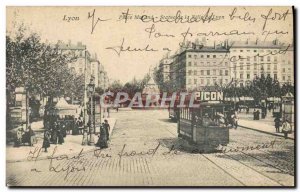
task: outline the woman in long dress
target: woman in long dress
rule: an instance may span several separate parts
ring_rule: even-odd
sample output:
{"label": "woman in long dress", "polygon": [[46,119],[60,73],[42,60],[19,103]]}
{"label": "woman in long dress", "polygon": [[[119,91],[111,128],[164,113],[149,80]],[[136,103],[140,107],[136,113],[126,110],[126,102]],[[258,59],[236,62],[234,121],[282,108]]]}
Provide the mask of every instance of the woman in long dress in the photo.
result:
{"label": "woman in long dress", "polygon": [[42,148],[46,149],[45,150],[45,152],[47,152],[47,148],[50,147],[50,134],[48,130],[47,129],[44,133],[44,138]]}
{"label": "woman in long dress", "polygon": [[100,135],[96,145],[101,148],[106,148],[108,147],[107,138],[107,134],[108,136],[107,130],[106,130],[104,125],[102,124],[100,127]]}

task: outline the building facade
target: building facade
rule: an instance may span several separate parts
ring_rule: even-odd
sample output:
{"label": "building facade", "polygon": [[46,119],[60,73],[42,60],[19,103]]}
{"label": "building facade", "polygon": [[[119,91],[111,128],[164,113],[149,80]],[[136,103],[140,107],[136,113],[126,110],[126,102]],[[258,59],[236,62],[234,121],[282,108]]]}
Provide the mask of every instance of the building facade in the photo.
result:
{"label": "building facade", "polygon": [[59,50],[60,50],[65,53],[69,53],[73,55],[73,56],[77,58],[72,62],[68,63],[68,67],[75,73],[78,75],[86,75],[85,82],[87,85],[90,81],[90,77],[94,77],[95,87],[100,87],[103,89],[107,89],[109,83],[108,82],[107,72],[105,70],[104,66],[100,62],[96,54],[92,55],[90,53],[87,49],[86,46],[79,42],[76,44],[72,44],[70,40],[68,43],[63,43],[62,41],[58,41],[57,45]]}
{"label": "building facade", "polygon": [[187,49],[180,52],[174,57],[170,67],[170,75],[172,80],[177,84],[179,89],[192,90],[197,90],[207,86],[211,86],[215,85],[224,86],[230,82],[229,60],[227,56],[229,54],[229,50],[226,47],[226,45],[218,46],[204,46],[199,44]]}
{"label": "building facade", "polygon": [[262,76],[260,75],[268,76],[279,81],[280,84],[287,83],[293,83],[293,50],[285,45],[278,42],[278,39],[273,41],[266,41],[262,42],[258,41],[236,41],[231,43],[230,48],[230,61],[231,75],[232,79],[236,82],[238,86],[245,86],[250,82],[257,76]]}
{"label": "building facade", "polygon": [[251,82],[256,76],[260,77],[262,75],[269,76],[279,81],[280,84],[289,83],[293,85],[294,83],[294,64],[293,45],[284,44],[279,42],[278,40],[270,41],[250,41],[237,41],[231,42],[225,41],[219,45],[207,46],[206,42],[202,43],[186,43],[191,46],[185,46],[188,48],[179,50],[172,56],[162,59],[159,66],[163,73],[164,82],[170,80],[173,84],[175,89],[188,90],[195,90],[210,86],[216,86],[225,87],[233,83],[237,86],[245,86]]}

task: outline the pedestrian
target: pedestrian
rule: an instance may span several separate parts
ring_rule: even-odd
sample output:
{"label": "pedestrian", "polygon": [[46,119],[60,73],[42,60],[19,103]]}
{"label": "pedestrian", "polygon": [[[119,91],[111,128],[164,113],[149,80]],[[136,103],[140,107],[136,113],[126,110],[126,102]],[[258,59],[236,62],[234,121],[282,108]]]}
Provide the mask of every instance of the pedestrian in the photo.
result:
{"label": "pedestrian", "polygon": [[275,124],[275,128],[277,133],[279,133],[279,129],[281,121],[279,117],[277,115],[274,120]]}
{"label": "pedestrian", "polygon": [[57,131],[58,135],[57,133],[58,137],[58,144],[60,144],[60,145],[64,143],[63,133],[61,128],[60,127]]}
{"label": "pedestrian", "polygon": [[82,145],[87,145],[88,143],[88,135],[87,130],[84,130],[83,133]]}
{"label": "pedestrian", "polygon": [[250,107],[246,106],[246,114],[249,114],[249,108]]}
{"label": "pedestrian", "polygon": [[291,133],[292,130],[291,125],[288,120],[285,119],[282,126],[282,131],[284,134],[284,138],[287,139],[288,138],[288,134]]}
{"label": "pedestrian", "polygon": [[238,118],[237,113],[236,111],[233,115],[233,121],[232,119],[235,129],[237,129],[238,125]]}
{"label": "pedestrian", "polygon": [[46,150],[43,152],[47,152],[47,148],[50,147],[50,134],[48,130],[45,130],[44,135],[44,140],[43,141],[42,148],[43,148]]}
{"label": "pedestrian", "polygon": [[110,107],[107,107],[107,114],[108,114],[107,118],[111,117],[110,116]]}
{"label": "pedestrian", "polygon": [[17,133],[16,143],[15,141],[15,146],[18,147],[22,144],[22,139],[23,135],[22,128],[20,128],[18,129],[16,135]]}
{"label": "pedestrian", "polygon": [[28,133],[29,139],[28,137],[29,141],[29,145],[32,146],[33,146],[34,143],[36,143],[36,139],[34,131],[32,130],[30,124],[28,127]]}
{"label": "pedestrian", "polygon": [[54,122],[54,127],[52,129],[51,136],[51,140],[53,144],[57,144],[57,140],[58,138],[57,134],[58,128],[58,123],[56,122]]}
{"label": "pedestrian", "polygon": [[109,140],[110,126],[108,123],[108,120],[105,119],[104,122],[104,127],[107,133],[107,140]]}
{"label": "pedestrian", "polygon": [[100,127],[100,136],[98,136],[98,140],[96,144],[96,146],[100,147],[101,148],[107,148],[108,146],[107,139],[107,135],[108,133],[104,126],[104,122]]}

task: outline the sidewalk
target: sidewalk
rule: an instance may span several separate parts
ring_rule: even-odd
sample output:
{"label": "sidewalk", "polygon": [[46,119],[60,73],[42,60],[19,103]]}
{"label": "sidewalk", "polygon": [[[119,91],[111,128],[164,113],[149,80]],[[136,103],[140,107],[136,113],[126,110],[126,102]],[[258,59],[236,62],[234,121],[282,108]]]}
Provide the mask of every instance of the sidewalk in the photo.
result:
{"label": "sidewalk", "polygon": [[[274,118],[270,116],[268,116],[264,119],[257,120],[253,120],[253,115],[252,117],[249,113],[248,115],[241,113],[239,113],[238,116],[239,116],[239,120],[238,123],[240,127],[248,129],[255,130],[260,132],[267,133],[273,135],[284,137],[284,134],[282,133],[277,133],[274,126]],[[294,131],[290,134],[288,134],[288,138],[294,140]]]}
{"label": "sidewalk", "polygon": [[[42,133],[37,133],[37,143],[32,146],[27,146],[13,147],[13,145],[7,145],[6,148],[6,162],[10,163],[11,162],[18,162],[27,160],[27,158],[31,156],[32,156],[32,154],[29,156],[30,152],[34,152],[35,150],[35,156],[39,154],[38,160],[39,159],[46,159],[48,155],[52,155],[54,148],[57,147],[56,149],[55,156],[63,155],[76,154],[80,152],[83,148],[83,153],[95,149],[95,146],[85,146],[81,145],[82,141],[82,135],[67,135],[64,139],[64,143],[61,145],[57,144],[57,145],[53,144],[52,143],[48,149],[48,153],[44,152],[44,149],[39,149],[42,147],[43,139],[42,135],[43,131],[43,127],[37,126],[41,124],[38,121],[36,126],[35,124],[35,129],[32,129],[36,132],[40,132]],[[116,120],[115,118],[107,118],[108,122],[109,123],[111,128],[110,131],[110,136],[115,126]],[[96,136],[95,134],[94,141],[97,142],[98,138],[97,134]],[[40,154],[38,151],[40,150]]]}

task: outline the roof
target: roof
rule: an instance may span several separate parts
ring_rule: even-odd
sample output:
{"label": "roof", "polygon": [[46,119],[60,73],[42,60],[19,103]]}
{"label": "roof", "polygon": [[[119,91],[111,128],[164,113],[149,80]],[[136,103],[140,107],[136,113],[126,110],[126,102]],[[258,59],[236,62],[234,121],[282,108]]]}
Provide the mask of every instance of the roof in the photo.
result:
{"label": "roof", "polygon": [[228,45],[232,48],[280,48],[284,45],[277,42],[279,41],[234,41]]}

